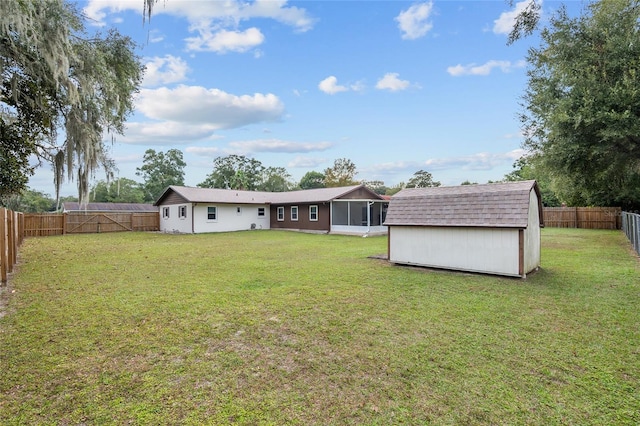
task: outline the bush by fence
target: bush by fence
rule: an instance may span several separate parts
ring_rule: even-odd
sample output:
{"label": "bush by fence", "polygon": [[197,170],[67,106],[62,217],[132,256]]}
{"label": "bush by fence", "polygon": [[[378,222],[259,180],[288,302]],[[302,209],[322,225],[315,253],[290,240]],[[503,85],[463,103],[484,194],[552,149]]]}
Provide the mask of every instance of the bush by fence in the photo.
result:
{"label": "bush by fence", "polygon": [[544,227],[576,228],[593,229],[621,229],[621,209],[618,207],[544,207],[543,211]]}
{"label": "bush by fence", "polygon": [[0,280],[3,285],[7,280],[8,274],[12,272],[13,268],[17,261],[17,256],[18,248],[23,240],[24,217],[22,213],[13,212],[4,208],[0,208]]}
{"label": "bush by fence", "polygon": [[631,243],[636,252],[640,255],[640,215],[632,213],[622,212],[621,218],[622,224],[622,229],[625,234]]}
{"label": "bush by fence", "polygon": [[70,234],[133,231],[159,231],[159,214],[155,212],[141,212],[111,213],[87,212],[85,213],[43,214],[25,214],[24,223],[24,236],[48,236]]}

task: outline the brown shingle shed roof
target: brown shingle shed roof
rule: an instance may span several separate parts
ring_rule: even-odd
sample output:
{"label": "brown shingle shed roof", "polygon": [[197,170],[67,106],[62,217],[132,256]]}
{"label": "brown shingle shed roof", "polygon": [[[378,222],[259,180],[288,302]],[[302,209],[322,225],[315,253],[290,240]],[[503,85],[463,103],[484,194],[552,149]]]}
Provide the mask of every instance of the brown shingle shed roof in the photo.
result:
{"label": "brown shingle shed roof", "polygon": [[528,218],[531,189],[537,194],[540,225],[543,225],[542,209],[539,190],[535,180],[489,184],[407,189],[402,190],[391,198],[384,225],[434,226],[453,227],[484,227],[527,228]]}

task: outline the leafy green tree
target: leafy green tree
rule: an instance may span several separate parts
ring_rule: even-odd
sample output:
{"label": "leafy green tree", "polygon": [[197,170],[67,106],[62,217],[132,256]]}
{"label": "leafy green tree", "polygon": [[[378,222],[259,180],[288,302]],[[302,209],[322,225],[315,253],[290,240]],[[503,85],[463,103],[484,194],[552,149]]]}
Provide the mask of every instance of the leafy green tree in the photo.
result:
{"label": "leafy green tree", "polygon": [[385,195],[392,196],[399,192],[406,187],[406,184],[404,182],[400,182],[399,184],[387,189],[385,193]]}
{"label": "leafy green tree", "polygon": [[527,180],[536,180],[540,189],[542,201],[543,205],[549,207],[557,207],[562,204],[553,188],[553,183],[544,167],[544,164],[539,157],[533,156],[523,156],[513,164],[514,170],[505,176],[505,181],[509,182]]}
{"label": "leafy green tree", "polygon": [[468,180],[463,181],[460,185],[462,186],[467,185],[474,185],[478,183],[476,182],[472,182]]}
{"label": "leafy green tree", "polygon": [[360,183],[353,179],[357,173],[355,164],[350,160],[346,158],[335,159],[333,167],[330,167],[324,170],[325,180],[325,187],[338,187],[354,185]]}
{"label": "leafy green tree", "polygon": [[254,191],[258,189],[262,179],[265,168],[260,161],[240,155],[230,155],[223,157],[217,157],[213,162],[213,171],[206,177],[205,181],[198,184],[199,187],[245,190]]}
{"label": "leafy green tree", "polygon": [[368,188],[374,192],[380,195],[385,195],[387,190],[389,189],[389,188],[385,186],[383,181],[375,180],[373,181],[363,181],[362,183]]}
{"label": "leafy green tree", "polygon": [[429,172],[422,170],[418,170],[413,176],[406,184],[406,188],[419,188],[434,187],[438,187],[442,184],[438,181],[434,181],[432,176]]}
{"label": "leafy green tree", "polygon": [[283,192],[288,191],[293,188],[294,184],[291,181],[291,176],[284,167],[268,167],[263,170],[261,181],[258,187],[258,190],[272,192]]}
{"label": "leafy green tree", "polygon": [[310,171],[305,174],[301,179],[299,183],[299,187],[304,190],[305,189],[325,188],[325,174],[315,171]]}
{"label": "leafy green tree", "polygon": [[[135,53],[132,41],[113,30],[105,35],[85,35],[82,15],[71,2],[63,0],[38,0],[24,1],[10,0],[0,2],[0,134],[3,142],[0,151],[0,195],[16,193],[25,187],[28,177],[34,170],[27,160],[32,155],[53,164],[55,170],[54,179],[57,194],[64,178],[75,179],[78,185],[79,198],[82,202],[88,193],[88,182],[99,168],[103,168],[110,174],[115,166],[103,141],[103,131],[122,134],[126,118],[133,110],[133,94],[137,91],[142,78],[143,66]],[[57,138],[58,129],[64,129],[65,138]]]}
{"label": "leafy green tree", "polygon": [[137,169],[136,175],[143,177],[144,202],[150,202],[155,201],[169,185],[184,186],[184,168],[186,164],[183,159],[183,153],[177,149],[170,149],[165,153],[161,151],[157,152],[151,148],[145,151],[143,159],[143,165]]}
{"label": "leafy green tree", "polygon": [[640,31],[637,26],[640,19],[640,3],[636,0],[603,0],[591,3],[578,18],[570,18],[563,7],[551,17],[548,26],[541,31],[541,47],[530,50],[527,60],[530,65],[528,86],[524,98],[525,111],[522,116],[524,132],[527,136],[524,146],[540,159],[559,195],[570,202],[590,205],[619,206],[635,209],[640,208],[640,89]]}
{"label": "leafy green tree", "polygon": [[41,213],[54,211],[56,207],[55,201],[49,195],[37,190],[28,189],[18,194],[14,194],[2,197],[2,206],[11,210],[27,213]]}
{"label": "leafy green tree", "polygon": [[95,202],[107,202],[130,203],[144,203],[144,191],[141,185],[137,182],[131,179],[125,178],[119,178],[109,182],[102,180],[96,183],[91,190],[91,200]]}

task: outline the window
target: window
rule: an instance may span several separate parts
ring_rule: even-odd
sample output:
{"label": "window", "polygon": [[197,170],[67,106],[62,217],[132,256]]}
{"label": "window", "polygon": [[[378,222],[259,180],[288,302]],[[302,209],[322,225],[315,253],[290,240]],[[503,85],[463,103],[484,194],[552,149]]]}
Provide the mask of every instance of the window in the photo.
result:
{"label": "window", "polygon": [[163,219],[168,219],[170,216],[170,208],[168,207],[163,207],[162,210],[162,215]]}
{"label": "window", "polygon": [[215,206],[211,206],[207,207],[207,220],[214,221],[218,220],[217,219],[217,207]]}
{"label": "window", "polygon": [[318,206],[316,205],[313,205],[309,206],[309,220],[312,221],[317,221],[318,219]]}
{"label": "window", "polygon": [[239,206],[238,205],[236,209],[237,215],[241,215],[242,213],[242,208]]}
{"label": "window", "polygon": [[178,217],[182,219],[186,218],[187,216],[187,206],[185,205],[178,207]]}
{"label": "window", "polygon": [[258,217],[264,217],[265,215],[265,208],[263,207],[259,207],[258,210]]}
{"label": "window", "polygon": [[293,221],[297,221],[298,219],[298,206],[291,206],[291,220]]}
{"label": "window", "polygon": [[284,207],[277,207],[277,220],[280,221],[284,221]]}

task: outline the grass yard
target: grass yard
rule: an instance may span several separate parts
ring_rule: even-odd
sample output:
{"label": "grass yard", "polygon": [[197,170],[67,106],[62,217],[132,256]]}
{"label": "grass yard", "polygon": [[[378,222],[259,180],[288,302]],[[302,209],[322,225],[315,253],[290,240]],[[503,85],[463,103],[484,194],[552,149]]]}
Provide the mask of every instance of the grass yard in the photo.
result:
{"label": "grass yard", "polygon": [[419,424],[635,425],[640,423],[640,263],[621,232],[543,229],[542,271],[524,280],[392,266],[366,257],[386,252],[387,239],[261,231],[200,235],[167,235],[152,233],[127,233],[27,239],[21,250],[21,263],[4,292],[4,314],[0,319],[0,424],[142,424],[358,425]]}

